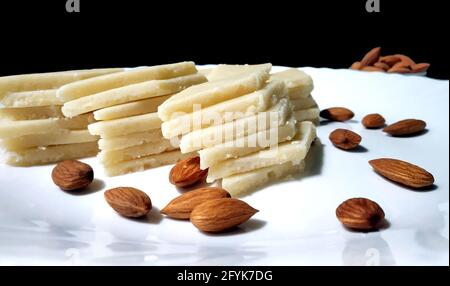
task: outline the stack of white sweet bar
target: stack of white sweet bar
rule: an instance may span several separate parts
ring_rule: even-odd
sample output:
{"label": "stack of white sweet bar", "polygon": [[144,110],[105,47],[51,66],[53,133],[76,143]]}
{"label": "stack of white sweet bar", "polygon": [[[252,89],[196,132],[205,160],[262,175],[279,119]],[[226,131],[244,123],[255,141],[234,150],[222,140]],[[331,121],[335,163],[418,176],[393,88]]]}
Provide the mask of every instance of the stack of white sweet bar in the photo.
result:
{"label": "stack of white sweet bar", "polygon": [[296,173],[304,168],[304,160],[316,135],[314,122],[318,122],[319,111],[316,103],[310,95],[313,88],[312,78],[303,72],[293,69],[270,75],[271,64],[238,66],[221,65],[211,71],[207,75],[209,82],[191,87],[171,97],[158,107],[158,114],[162,121],[162,133],[165,138],[171,138],[182,135],[180,147],[182,153],[199,152],[201,169],[209,168],[207,181],[212,182],[222,178],[222,187],[234,196],[246,193],[277,179],[283,178]]}
{"label": "stack of white sweet bar", "polygon": [[158,106],[172,95],[190,86],[202,83],[207,80],[204,75],[198,73],[195,64],[191,61],[172,64],[138,68],[72,83],[61,87],[58,91],[58,95],[64,102],[62,113],[67,117],[75,117],[93,112],[96,122],[88,126],[89,132],[100,137],[98,144],[101,151],[98,155],[99,159],[105,168],[105,173],[110,176],[114,176],[172,163],[191,155],[187,154],[181,154],[175,141],[163,138],[160,130],[161,122],[156,113]]}
{"label": "stack of white sweet bar", "polygon": [[87,129],[88,124],[94,121],[92,113],[88,113],[70,118],[65,118],[61,110],[63,102],[57,95],[57,89],[63,85],[93,77],[119,72],[123,69],[95,69],[91,70],[70,71],[0,77],[0,146],[4,154],[4,160],[7,164],[19,166],[26,166],[44,164],[70,159],[92,156],[98,153],[97,141],[98,137],[90,134]]}

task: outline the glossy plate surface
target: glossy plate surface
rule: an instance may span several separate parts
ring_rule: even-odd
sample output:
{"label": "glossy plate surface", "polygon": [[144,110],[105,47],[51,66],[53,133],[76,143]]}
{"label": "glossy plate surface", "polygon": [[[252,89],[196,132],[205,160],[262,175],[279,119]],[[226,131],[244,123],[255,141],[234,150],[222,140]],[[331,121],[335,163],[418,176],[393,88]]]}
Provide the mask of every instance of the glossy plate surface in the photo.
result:
{"label": "glossy plate surface", "polygon": [[[423,77],[326,69],[305,68],[315,81],[313,95],[321,107],[344,106],[353,110],[356,115],[352,121],[345,123],[324,123],[317,129],[319,138],[308,157],[306,172],[299,178],[269,186],[243,199],[261,212],[234,232],[220,235],[208,235],[200,232],[188,222],[170,220],[159,215],[159,209],[180,193],[168,181],[169,166],[113,178],[106,177],[95,158],[85,159],[96,170],[96,180],[88,191],[74,195],[59,190],[52,182],[50,174],[54,165],[25,168],[16,168],[0,164],[0,265],[426,265],[449,265],[449,82],[435,80]],[[384,210],[390,225],[381,231],[368,233],[356,233],[343,228],[335,216],[335,209],[342,201],[353,197],[367,197],[379,203]],[[392,183],[375,174],[367,162],[378,157],[391,157],[405,160],[423,167],[436,176],[436,186],[429,191],[414,191]],[[154,207],[147,219],[131,220],[118,216],[103,200],[103,190],[119,186],[133,186],[150,194]],[[383,114],[389,123],[408,118],[424,119],[428,124],[428,132],[419,136],[404,138],[389,137],[379,130],[367,130],[359,123],[363,116],[375,112]],[[363,136],[362,147],[358,152],[347,152],[336,149],[328,140],[329,133],[337,128],[348,128]],[[284,68],[274,66],[275,72]]]}

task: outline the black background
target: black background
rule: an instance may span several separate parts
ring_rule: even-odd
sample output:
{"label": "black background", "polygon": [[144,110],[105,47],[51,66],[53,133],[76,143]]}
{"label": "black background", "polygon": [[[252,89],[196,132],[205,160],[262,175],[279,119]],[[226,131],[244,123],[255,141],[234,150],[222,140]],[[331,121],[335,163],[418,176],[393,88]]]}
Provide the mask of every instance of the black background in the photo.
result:
{"label": "black background", "polygon": [[448,12],[445,1],[380,0],[382,13],[368,13],[365,8],[366,0],[305,1],[295,0],[254,1],[218,0],[203,1],[81,0],[81,13],[67,13],[65,9],[66,0],[38,0],[30,1],[17,0],[9,2],[0,1],[0,75],[82,68],[149,65],[188,60],[192,60],[199,64],[218,63],[252,63],[271,62],[276,65],[346,68],[375,46],[382,46],[382,54],[405,53],[418,62],[431,62],[429,76],[448,79],[448,44],[446,40]]}

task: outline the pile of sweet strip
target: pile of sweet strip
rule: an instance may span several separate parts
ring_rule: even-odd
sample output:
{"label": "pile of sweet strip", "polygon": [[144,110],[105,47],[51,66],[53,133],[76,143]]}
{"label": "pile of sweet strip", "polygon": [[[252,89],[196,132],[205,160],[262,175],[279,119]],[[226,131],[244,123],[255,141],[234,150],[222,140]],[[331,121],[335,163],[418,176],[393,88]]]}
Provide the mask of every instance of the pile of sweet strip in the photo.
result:
{"label": "pile of sweet strip", "polygon": [[90,134],[87,129],[88,124],[94,121],[92,113],[88,113],[70,118],[65,118],[61,109],[64,102],[57,95],[58,88],[66,84],[103,75],[122,71],[122,69],[96,69],[92,70],[71,71],[0,77],[0,138],[0,145],[5,154],[4,161],[10,165],[25,166],[52,163],[68,159],[92,156],[98,153],[97,143],[98,137]]}
{"label": "pile of sweet strip", "polygon": [[92,112],[97,122],[90,124],[88,128],[91,134],[101,136],[98,144],[101,151],[98,156],[105,169],[105,173],[110,176],[123,174],[174,163],[179,160],[188,156],[179,152],[177,145],[162,137],[160,128],[161,122],[156,113],[157,107],[172,95],[190,86],[205,82],[206,78],[197,72],[194,62],[181,62],[181,63],[139,68],[73,83],[64,86],[59,89],[58,94],[65,102],[62,108],[63,114],[68,117],[73,117]]}
{"label": "pile of sweet strip", "polygon": [[316,135],[314,122],[318,122],[319,110],[316,103],[310,95],[313,88],[312,80],[306,73],[293,69],[270,75],[271,64],[250,66],[240,66],[220,65],[207,74],[208,82],[191,87],[171,97],[158,107],[158,114],[163,122],[161,127],[164,138],[172,138],[181,135],[180,149],[182,153],[199,152],[201,169],[209,168],[207,182],[213,182],[222,178],[222,187],[234,196],[246,193],[264,185],[268,182],[288,176],[298,172],[304,168],[304,160]]}

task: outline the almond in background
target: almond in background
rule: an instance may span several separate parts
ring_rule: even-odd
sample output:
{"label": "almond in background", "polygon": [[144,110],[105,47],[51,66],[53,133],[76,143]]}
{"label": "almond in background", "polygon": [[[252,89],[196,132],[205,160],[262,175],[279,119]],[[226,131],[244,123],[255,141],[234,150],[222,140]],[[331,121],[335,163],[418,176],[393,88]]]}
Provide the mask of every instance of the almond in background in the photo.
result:
{"label": "almond in background", "polygon": [[358,134],[352,131],[345,129],[337,129],[332,132],[331,132],[329,136],[329,140],[333,143],[333,145],[341,149],[345,150],[349,150],[354,149],[358,147],[362,139],[362,137]]}
{"label": "almond in background", "polygon": [[392,136],[405,136],[417,134],[425,130],[426,126],[427,125],[425,121],[416,119],[406,119],[397,122],[388,126],[383,129],[384,132],[389,134]]}
{"label": "almond in background", "polygon": [[365,116],[362,120],[362,123],[366,128],[371,129],[381,128],[385,126],[385,118],[381,115],[377,113],[372,113],[374,114],[369,114]]}
{"label": "almond in background", "polygon": [[349,109],[344,107],[332,107],[322,110],[320,113],[320,117],[327,119],[331,121],[337,121],[341,122],[349,120],[353,118],[354,117],[354,113]]}
{"label": "almond in background", "polygon": [[412,188],[422,188],[432,186],[434,183],[434,179],[433,175],[424,169],[420,167],[410,163],[401,160],[388,158],[379,158],[381,159],[370,160],[369,163],[377,173],[390,180]]}

